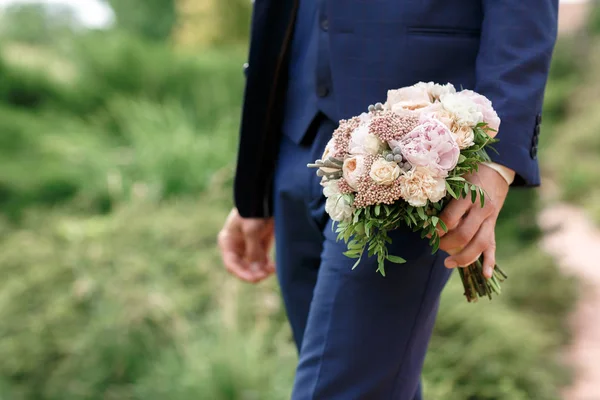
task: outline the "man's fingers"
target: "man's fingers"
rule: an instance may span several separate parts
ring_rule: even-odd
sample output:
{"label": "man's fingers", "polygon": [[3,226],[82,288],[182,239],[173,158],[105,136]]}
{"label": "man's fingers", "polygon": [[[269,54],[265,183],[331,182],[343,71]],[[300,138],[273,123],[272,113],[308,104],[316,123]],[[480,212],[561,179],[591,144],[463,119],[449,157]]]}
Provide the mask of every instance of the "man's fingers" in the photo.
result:
{"label": "man's fingers", "polygon": [[495,246],[489,246],[483,253],[484,258],[483,269],[484,276],[489,279],[492,278],[493,272],[496,264],[495,255]]}
{"label": "man's fingers", "polygon": [[[448,229],[448,231],[451,231],[457,227],[463,217],[467,212],[471,208],[472,204],[469,200],[465,199],[455,199],[448,204],[444,209],[440,215],[440,218],[444,223]],[[449,234],[441,229],[438,229],[440,237]]]}
{"label": "man's fingers", "polygon": [[445,265],[450,268],[458,266],[468,266],[477,260],[482,253],[486,252],[495,256],[494,224],[492,220],[486,220],[481,226],[477,233],[465,248],[457,254],[447,258],[445,261]]}
{"label": "man's fingers", "polygon": [[485,216],[477,210],[473,209],[461,222],[460,224],[441,238],[440,243],[440,249],[441,249],[449,253],[458,253],[455,249],[463,249],[468,245],[477,233],[481,226],[485,218]]}
{"label": "man's fingers", "polygon": [[247,268],[247,263],[242,259],[235,253],[230,251],[227,251],[222,253],[223,262],[227,271],[242,280],[253,283],[256,282],[256,278],[254,274]]}

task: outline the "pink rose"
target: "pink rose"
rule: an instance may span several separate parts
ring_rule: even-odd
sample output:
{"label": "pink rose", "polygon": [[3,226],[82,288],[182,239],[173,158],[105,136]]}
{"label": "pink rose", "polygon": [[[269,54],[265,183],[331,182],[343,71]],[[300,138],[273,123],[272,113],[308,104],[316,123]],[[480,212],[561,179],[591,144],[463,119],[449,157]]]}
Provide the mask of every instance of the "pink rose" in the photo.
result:
{"label": "pink rose", "polygon": [[357,190],[358,186],[359,179],[368,172],[365,167],[365,156],[361,155],[355,155],[345,159],[344,161],[342,170],[344,178],[348,184],[352,189]]}
{"label": "pink rose", "polygon": [[407,110],[417,110],[426,107],[431,104],[431,99],[426,87],[410,86],[394,90],[389,90],[386,104],[386,108],[394,112],[401,113]]}
{"label": "pink rose", "polygon": [[437,172],[440,176],[444,176],[456,166],[460,154],[460,150],[450,130],[441,122],[435,119],[429,118],[423,118],[421,123],[399,142],[400,147],[403,155],[411,165],[426,167]]}
{"label": "pink rose", "polygon": [[[482,95],[471,90],[463,90],[457,94],[466,97],[476,104],[483,116],[483,121],[487,123],[490,128],[498,131],[501,121],[493,107],[492,103],[489,99]],[[498,132],[488,132],[488,136],[494,137]]]}

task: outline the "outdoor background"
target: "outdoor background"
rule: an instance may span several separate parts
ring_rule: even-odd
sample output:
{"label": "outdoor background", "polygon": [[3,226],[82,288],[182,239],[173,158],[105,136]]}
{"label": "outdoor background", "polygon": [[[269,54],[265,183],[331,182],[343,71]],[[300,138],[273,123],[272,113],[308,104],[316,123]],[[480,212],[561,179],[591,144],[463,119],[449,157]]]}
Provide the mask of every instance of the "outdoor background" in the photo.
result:
{"label": "outdoor background", "polygon": [[[111,0],[111,10],[91,0],[67,1],[79,7],[1,2],[0,27],[0,400],[102,400],[282,400],[289,397],[296,356],[274,279],[254,287],[237,282],[223,271],[216,248],[216,235],[231,205],[231,193],[243,83],[250,5],[247,0]],[[591,257],[600,245],[595,226],[600,226],[600,9],[591,6],[584,11],[569,8],[565,13],[546,97],[541,150],[545,189],[511,192],[498,228],[499,262],[510,275],[501,298],[467,305],[456,275],[447,287],[425,367],[424,385],[427,399],[472,400],[600,400],[592,350],[600,348],[600,334],[586,339],[586,333],[598,332],[600,300],[589,274],[599,263]],[[556,220],[569,223],[563,226],[547,223]],[[580,17],[587,25],[577,30]]]}

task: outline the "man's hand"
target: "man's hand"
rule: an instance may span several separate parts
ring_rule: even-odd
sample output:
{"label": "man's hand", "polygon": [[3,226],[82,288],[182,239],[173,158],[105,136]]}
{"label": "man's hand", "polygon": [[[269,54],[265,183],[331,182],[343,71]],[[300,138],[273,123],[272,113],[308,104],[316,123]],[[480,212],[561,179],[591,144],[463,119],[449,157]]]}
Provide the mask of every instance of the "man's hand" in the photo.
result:
{"label": "man's hand", "polygon": [[454,268],[458,266],[464,267],[474,262],[483,254],[484,258],[484,276],[491,279],[495,263],[495,227],[497,218],[507,195],[509,186],[505,179],[496,171],[482,164],[477,172],[466,178],[470,182],[481,187],[486,194],[485,207],[482,209],[479,201],[472,203],[470,198],[454,200],[447,205],[440,216],[448,228],[447,234],[440,230],[440,248],[452,255],[445,260],[445,267]]}
{"label": "man's hand", "polygon": [[223,227],[218,236],[218,242],[225,267],[232,274],[245,281],[255,283],[263,280],[271,275],[275,270],[275,266],[268,254],[272,245],[274,236],[274,223],[272,218],[265,219],[253,218],[242,218],[235,208],[230,213]]}

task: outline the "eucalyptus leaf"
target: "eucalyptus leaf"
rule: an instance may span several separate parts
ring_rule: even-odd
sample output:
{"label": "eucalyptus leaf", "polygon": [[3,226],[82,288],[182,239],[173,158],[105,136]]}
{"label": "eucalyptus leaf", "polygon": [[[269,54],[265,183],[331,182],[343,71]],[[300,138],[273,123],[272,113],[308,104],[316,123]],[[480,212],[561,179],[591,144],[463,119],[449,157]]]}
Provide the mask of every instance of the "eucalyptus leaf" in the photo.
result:
{"label": "eucalyptus leaf", "polygon": [[393,263],[400,264],[406,263],[406,260],[400,257],[392,255],[387,255],[386,259],[391,262]]}

